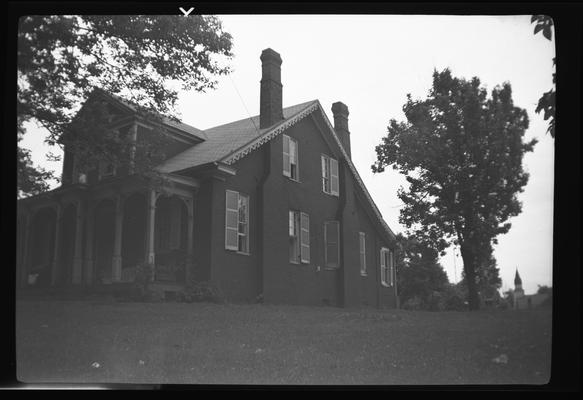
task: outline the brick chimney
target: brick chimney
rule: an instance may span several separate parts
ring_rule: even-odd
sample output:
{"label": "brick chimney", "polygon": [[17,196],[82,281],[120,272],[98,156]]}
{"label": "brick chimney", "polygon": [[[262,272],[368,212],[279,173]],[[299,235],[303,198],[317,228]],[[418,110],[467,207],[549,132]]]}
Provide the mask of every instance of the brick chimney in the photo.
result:
{"label": "brick chimney", "polygon": [[348,118],[349,112],[347,106],[341,102],[337,102],[332,105],[332,110],[334,118],[334,127],[335,131],[339,138],[345,150],[351,159],[350,133],[348,127]]}
{"label": "brick chimney", "polygon": [[260,128],[263,129],[271,126],[283,119],[282,102],[281,64],[282,60],[280,54],[269,48],[263,51],[260,58],[262,62],[262,75],[260,93]]}

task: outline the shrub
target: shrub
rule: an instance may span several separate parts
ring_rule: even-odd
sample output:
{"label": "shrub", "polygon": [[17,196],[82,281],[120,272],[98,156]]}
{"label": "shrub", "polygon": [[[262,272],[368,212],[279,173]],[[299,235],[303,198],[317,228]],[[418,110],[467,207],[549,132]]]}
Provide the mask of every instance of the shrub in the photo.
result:
{"label": "shrub", "polygon": [[451,285],[446,287],[443,293],[442,298],[442,309],[449,311],[463,311],[467,309],[464,293],[456,286]]}
{"label": "shrub", "polygon": [[444,295],[440,292],[436,291],[432,291],[428,296],[426,300],[423,308],[429,311],[442,311],[445,309],[444,302]]}
{"label": "shrub", "polygon": [[224,303],[224,296],[218,287],[210,281],[202,281],[198,282],[191,279],[187,284],[184,290],[178,293],[177,300],[189,303],[196,302],[203,302]]}
{"label": "shrub", "polygon": [[402,308],[406,310],[414,310],[412,311],[420,310],[422,309],[422,305],[423,303],[420,297],[416,296],[413,297],[408,299],[403,303]]}
{"label": "shrub", "polygon": [[149,288],[149,286],[153,278],[154,270],[154,265],[149,263],[143,263],[136,266],[133,281],[130,290],[130,299],[137,301],[150,301],[154,300],[155,296]]}

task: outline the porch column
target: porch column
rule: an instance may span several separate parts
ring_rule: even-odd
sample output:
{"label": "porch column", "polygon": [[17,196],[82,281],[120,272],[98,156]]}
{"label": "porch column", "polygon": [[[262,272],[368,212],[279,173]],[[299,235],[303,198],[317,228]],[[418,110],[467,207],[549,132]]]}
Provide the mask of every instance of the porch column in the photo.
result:
{"label": "porch column", "polygon": [[56,285],[58,277],[58,273],[60,257],[61,228],[62,218],[62,207],[59,202],[56,207],[56,217],[55,230],[54,247],[54,251],[51,272],[51,285]]}
{"label": "porch column", "polygon": [[85,257],[84,264],[83,279],[85,284],[91,284],[93,280],[93,249],[94,227],[94,204],[88,202],[87,206],[87,210],[85,214],[85,221],[86,219],[85,227],[86,228],[85,235]]}
{"label": "porch column", "polygon": [[129,174],[133,174],[135,169],[135,157],[137,138],[137,121],[134,121],[131,126],[129,131],[129,135],[131,139],[132,144],[130,150],[130,161]]}
{"label": "porch column", "polygon": [[156,197],[156,191],[150,188],[147,201],[146,232],[146,252],[145,259],[147,263],[152,264],[156,263],[155,262],[154,231],[155,231],[155,219]]}
{"label": "porch column", "polygon": [[186,259],[185,278],[187,284],[191,275],[195,271],[192,271],[193,267],[193,245],[194,247],[193,239],[194,211],[194,199],[187,199],[186,203],[187,203],[188,220],[187,229],[187,238]]}
{"label": "porch column", "polygon": [[83,226],[84,204],[80,199],[77,203],[76,212],[75,235],[75,242],[73,262],[72,284],[80,284],[82,277],[82,266],[83,262],[82,258],[82,254]]}
{"label": "porch column", "polygon": [[122,262],[122,240],[123,218],[123,198],[121,194],[116,197],[115,222],[114,245],[112,261],[112,282],[121,282]]}
{"label": "porch column", "polygon": [[18,283],[23,287],[27,285],[28,281],[28,273],[30,261],[30,246],[32,230],[32,225],[33,217],[32,213],[26,213],[25,229],[23,239],[22,255],[22,259],[20,263],[20,269],[18,277]]}

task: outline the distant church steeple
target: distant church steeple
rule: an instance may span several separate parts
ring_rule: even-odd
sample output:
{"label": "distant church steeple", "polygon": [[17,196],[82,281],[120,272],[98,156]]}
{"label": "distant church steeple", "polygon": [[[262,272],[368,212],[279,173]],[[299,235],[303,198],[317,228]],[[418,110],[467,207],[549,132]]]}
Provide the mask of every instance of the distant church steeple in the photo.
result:
{"label": "distant church steeple", "polygon": [[517,269],[516,270],[514,282],[515,290],[514,288],[514,292],[515,298],[518,294],[518,296],[522,296],[524,295],[524,291],[522,287],[522,282],[521,278]]}

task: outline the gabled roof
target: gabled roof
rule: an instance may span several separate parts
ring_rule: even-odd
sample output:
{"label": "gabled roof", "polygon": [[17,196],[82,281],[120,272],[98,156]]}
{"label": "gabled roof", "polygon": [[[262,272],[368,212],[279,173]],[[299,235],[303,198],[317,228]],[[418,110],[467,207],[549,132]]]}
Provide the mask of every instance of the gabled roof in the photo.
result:
{"label": "gabled roof", "polygon": [[298,117],[317,104],[317,100],[313,100],[282,109],[284,118],[280,123],[268,128],[259,129],[259,115],[243,119],[205,130],[206,140],[178,154],[159,165],[156,169],[162,173],[176,172],[212,162],[223,162],[230,165],[233,157],[242,158],[241,151],[257,141],[264,140],[267,135],[282,126],[288,126],[289,122],[298,120]]}
{"label": "gabled roof", "polygon": [[[160,119],[161,124],[178,130],[201,140],[206,140],[206,135],[203,131],[187,124],[169,118],[159,114],[155,116]],[[136,105],[108,92],[98,88],[97,87],[93,93],[103,96],[116,104],[129,111],[136,114],[143,113]]]}
{"label": "gabled roof", "polygon": [[395,235],[384,220],[378,208],[374,202],[350,158],[344,148],[318,99],[282,109],[284,118],[280,123],[268,128],[259,129],[259,115],[212,128],[205,131],[207,135],[207,140],[190,148],[167,160],[156,168],[160,172],[168,173],[181,171],[212,162],[230,165],[261,146],[314,112],[319,113],[328,128],[329,133],[336,143],[342,154],[360,190],[383,229],[389,237],[394,239]]}

